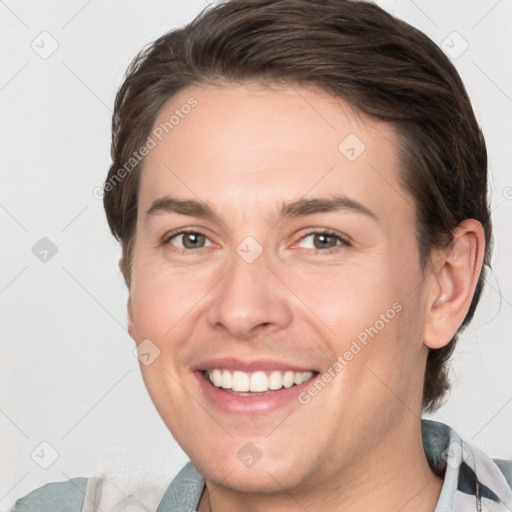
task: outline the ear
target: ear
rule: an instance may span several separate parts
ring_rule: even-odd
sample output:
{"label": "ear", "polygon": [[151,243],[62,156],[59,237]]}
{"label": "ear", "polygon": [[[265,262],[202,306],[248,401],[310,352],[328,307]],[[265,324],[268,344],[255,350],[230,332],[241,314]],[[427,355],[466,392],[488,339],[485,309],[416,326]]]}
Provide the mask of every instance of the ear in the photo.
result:
{"label": "ear", "polygon": [[129,291],[130,287],[130,280],[126,273],[126,269],[124,263],[123,257],[121,257],[118,262],[119,269],[124,279],[124,281]]}
{"label": "ear", "polygon": [[462,323],[469,309],[482,268],[485,250],[485,239],[484,230],[480,222],[473,219],[467,219],[456,228],[451,246],[447,249],[439,250],[433,256],[433,271],[429,277],[430,283],[427,294],[427,308],[424,329],[424,343],[428,348],[437,349],[448,344]]}
{"label": "ear", "polygon": [[[128,331],[131,337],[134,339],[134,322],[132,302],[131,299],[131,295],[129,295],[127,303],[127,317]],[[123,258],[121,257],[118,262],[119,269],[125,278],[126,283],[126,278],[124,272],[124,267]]]}
{"label": "ear", "polygon": [[127,302],[127,317],[128,331],[131,337],[135,340],[134,335],[135,330],[134,327],[134,322],[133,309],[132,305],[131,296],[129,296]]}
{"label": "ear", "polygon": [[122,274],[126,284],[128,285],[128,282],[126,277],[125,268],[123,257],[121,257],[118,262],[119,269]]}

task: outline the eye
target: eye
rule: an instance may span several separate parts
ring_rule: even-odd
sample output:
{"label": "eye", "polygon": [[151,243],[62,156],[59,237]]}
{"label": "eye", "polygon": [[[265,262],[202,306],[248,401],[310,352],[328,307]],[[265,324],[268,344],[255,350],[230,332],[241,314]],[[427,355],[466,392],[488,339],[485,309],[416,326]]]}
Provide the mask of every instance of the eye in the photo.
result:
{"label": "eye", "polygon": [[200,232],[196,231],[185,231],[181,231],[176,233],[171,234],[167,236],[165,242],[175,246],[180,249],[200,249],[207,246],[207,245],[211,245],[207,236]]}
{"label": "eye", "polygon": [[311,232],[302,237],[298,243],[302,242],[304,248],[322,251],[323,252],[331,252],[328,250],[341,246],[346,246],[351,245],[339,235],[330,231],[322,230],[324,231],[317,231]]}

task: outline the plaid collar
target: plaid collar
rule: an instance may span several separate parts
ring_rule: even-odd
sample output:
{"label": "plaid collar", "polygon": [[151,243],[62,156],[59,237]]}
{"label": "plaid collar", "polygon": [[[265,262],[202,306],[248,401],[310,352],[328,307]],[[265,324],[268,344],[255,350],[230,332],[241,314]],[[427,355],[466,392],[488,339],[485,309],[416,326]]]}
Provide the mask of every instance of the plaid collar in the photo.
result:
{"label": "plaid collar", "polygon": [[433,471],[444,480],[442,491],[434,512],[512,512],[512,462],[498,459],[493,460],[479,449],[463,441],[455,431],[445,424],[430,420],[422,420],[422,433],[425,452],[428,461]]}

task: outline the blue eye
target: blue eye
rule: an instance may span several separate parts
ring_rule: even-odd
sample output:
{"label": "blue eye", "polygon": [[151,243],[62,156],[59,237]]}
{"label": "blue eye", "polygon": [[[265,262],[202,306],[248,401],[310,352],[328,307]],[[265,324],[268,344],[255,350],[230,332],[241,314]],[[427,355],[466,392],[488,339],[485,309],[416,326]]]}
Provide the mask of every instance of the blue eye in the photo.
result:
{"label": "blue eye", "polygon": [[305,241],[310,239],[305,248],[310,249],[326,252],[339,246],[346,245],[350,245],[345,240],[338,235],[334,233],[327,231],[320,231],[316,232],[312,232],[302,237],[300,241]]}
{"label": "blue eye", "polygon": [[[339,235],[333,232],[322,230],[317,231],[313,231],[301,237],[298,243],[304,248],[326,253],[337,250],[341,246],[348,246],[351,244]],[[198,231],[180,230],[182,231],[172,233],[165,238],[164,243],[172,245],[177,249],[186,251],[190,250],[201,249],[212,245],[208,237],[204,234]]]}
{"label": "blue eye", "polygon": [[[208,239],[205,235],[199,232],[191,231],[183,231],[176,233],[167,238],[166,242],[176,246],[181,249],[199,249],[205,247]],[[178,240],[180,242],[170,242],[174,240]]]}

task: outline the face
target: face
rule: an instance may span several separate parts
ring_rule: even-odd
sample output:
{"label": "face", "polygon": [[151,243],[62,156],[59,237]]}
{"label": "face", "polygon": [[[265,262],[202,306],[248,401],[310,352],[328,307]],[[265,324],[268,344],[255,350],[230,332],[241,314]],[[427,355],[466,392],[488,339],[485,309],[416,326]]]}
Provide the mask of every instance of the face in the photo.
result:
{"label": "face", "polygon": [[[154,125],[155,145],[146,157],[141,177],[128,313],[130,333],[143,352],[141,368],[149,393],[169,430],[205,478],[236,490],[266,492],[318,485],[384,451],[397,448],[392,444],[418,420],[427,350],[422,341],[425,295],[415,232],[413,201],[398,182],[397,137],[391,126],[368,117],[326,93],[294,87],[266,87],[249,83],[242,85],[191,87],[174,96],[162,109]],[[160,129],[177,112],[171,128]]]}

